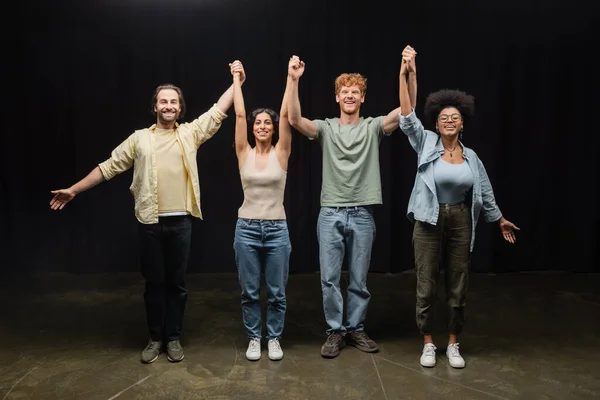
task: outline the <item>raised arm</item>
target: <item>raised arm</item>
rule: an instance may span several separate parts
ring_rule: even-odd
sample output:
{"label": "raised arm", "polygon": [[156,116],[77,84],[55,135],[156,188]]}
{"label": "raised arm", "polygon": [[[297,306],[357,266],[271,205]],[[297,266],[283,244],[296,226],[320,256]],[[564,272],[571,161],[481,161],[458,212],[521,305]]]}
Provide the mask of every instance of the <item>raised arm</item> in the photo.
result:
{"label": "raised arm", "polygon": [[[399,126],[399,112],[406,116],[403,111],[402,105],[406,105],[411,112],[416,106],[417,91],[416,70],[414,60],[416,53],[409,45],[404,49],[401,69],[399,79],[399,95],[401,107],[394,110],[385,117],[383,123],[385,133],[392,133]],[[403,87],[406,92],[406,98],[403,97]],[[402,69],[405,63],[409,64]]]}
{"label": "raised arm", "polygon": [[400,72],[399,96],[400,98],[401,112],[403,116],[407,116],[412,112],[416,105],[417,90],[416,69],[416,65],[415,61],[416,53],[412,47],[406,46],[402,54],[402,62]]}
{"label": "raised arm", "polygon": [[290,80],[290,90],[288,102],[288,113],[289,123],[302,134],[310,138],[314,138],[317,136],[318,128],[314,122],[306,118],[302,117],[298,91],[298,85],[299,79],[304,72],[305,66],[304,62],[300,60],[297,56],[293,56],[290,60],[288,67],[288,76]]}
{"label": "raised arm", "polygon": [[231,72],[233,76],[233,101],[236,118],[235,125],[235,146],[236,152],[240,166],[245,163],[245,159],[250,149],[247,133],[247,121],[241,81],[241,63],[237,60],[230,64]]}
{"label": "raised arm", "polygon": [[288,99],[290,95],[292,82],[289,76],[287,78],[286,86],[282,101],[280,112],[279,127],[278,126],[279,134],[279,139],[276,145],[276,152],[279,162],[283,169],[287,171],[287,167],[289,156],[291,152],[291,142],[292,144],[291,127],[289,122],[288,107]]}
{"label": "raised arm", "polygon": [[[218,100],[216,104],[217,108],[222,112],[226,114],[229,109],[233,103],[233,83],[221,96]],[[236,60],[235,62],[230,64],[231,69],[233,64],[236,64],[236,67],[240,73],[240,86],[242,85],[246,77],[241,62]]]}

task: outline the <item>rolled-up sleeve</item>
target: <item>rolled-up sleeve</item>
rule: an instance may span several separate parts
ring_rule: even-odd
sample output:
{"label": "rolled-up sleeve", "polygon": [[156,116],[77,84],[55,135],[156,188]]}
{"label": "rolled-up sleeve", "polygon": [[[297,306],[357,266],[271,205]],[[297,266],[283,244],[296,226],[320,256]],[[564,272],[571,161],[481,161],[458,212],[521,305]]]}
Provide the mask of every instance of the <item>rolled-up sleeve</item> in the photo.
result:
{"label": "rolled-up sleeve", "polygon": [[402,131],[408,138],[411,145],[416,152],[419,153],[422,151],[424,143],[425,143],[426,135],[424,128],[421,122],[417,117],[414,110],[408,115],[404,116],[399,113],[399,126]]}
{"label": "rolled-up sleeve", "polygon": [[188,124],[186,124],[191,130],[195,143],[198,147],[207,140],[211,138],[219,129],[221,127],[223,120],[227,119],[227,114],[224,113],[214,104],[210,109],[199,117]]}
{"label": "rolled-up sleeve", "polygon": [[110,158],[99,164],[99,167],[105,180],[110,180],[115,176],[130,169],[134,165],[135,149],[135,134],[132,134],[116,148],[112,152]]}

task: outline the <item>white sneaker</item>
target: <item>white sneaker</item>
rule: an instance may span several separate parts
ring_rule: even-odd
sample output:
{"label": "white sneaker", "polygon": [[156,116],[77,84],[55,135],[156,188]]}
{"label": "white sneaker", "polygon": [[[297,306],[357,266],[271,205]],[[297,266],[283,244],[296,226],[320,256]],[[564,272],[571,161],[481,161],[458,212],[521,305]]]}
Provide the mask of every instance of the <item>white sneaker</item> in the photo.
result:
{"label": "white sneaker", "polygon": [[268,342],[268,356],[270,360],[276,361],[281,360],[283,357],[283,352],[278,339],[270,339]]}
{"label": "white sneaker", "polygon": [[428,343],[424,345],[421,357],[420,358],[420,364],[424,367],[434,367],[436,364],[436,346],[432,343]]}
{"label": "white sneaker", "polygon": [[447,348],[446,354],[448,358],[449,362],[450,365],[455,368],[464,368],[465,366],[465,362],[459,351],[459,346],[458,342],[453,344],[449,344]]}
{"label": "white sneaker", "polygon": [[247,348],[246,354],[246,358],[251,361],[256,361],[260,359],[261,357],[261,339],[259,338],[254,338],[249,341],[248,350]]}

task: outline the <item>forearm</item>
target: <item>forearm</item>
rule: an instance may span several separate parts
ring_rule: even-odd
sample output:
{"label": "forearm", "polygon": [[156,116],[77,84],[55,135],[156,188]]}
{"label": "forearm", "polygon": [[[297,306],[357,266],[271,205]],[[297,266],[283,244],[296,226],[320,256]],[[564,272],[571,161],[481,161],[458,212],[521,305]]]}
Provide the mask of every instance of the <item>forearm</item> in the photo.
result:
{"label": "forearm", "polygon": [[417,96],[417,81],[416,72],[411,72],[408,76],[408,91],[410,99],[410,103],[413,109],[416,108]]}
{"label": "forearm", "polygon": [[299,80],[288,77],[289,91],[288,95],[287,108],[287,112],[289,121],[293,125],[298,123],[302,117],[301,112],[301,108],[299,100],[298,88],[298,84]]}
{"label": "forearm", "polygon": [[87,176],[72,186],[71,189],[77,194],[81,193],[96,186],[97,185],[105,181],[105,179],[101,171],[99,166],[95,167]]}
{"label": "forearm", "polygon": [[289,118],[288,106],[291,90],[292,82],[292,78],[288,76],[286,83],[286,85],[283,97],[280,112],[280,117]]}
{"label": "forearm", "polygon": [[221,96],[218,100],[216,104],[217,108],[224,113],[227,113],[233,103],[233,83]]}
{"label": "forearm", "polygon": [[234,110],[237,117],[241,117],[245,119],[246,116],[244,100],[240,81],[239,74],[234,75],[233,92],[233,100]]}
{"label": "forearm", "polygon": [[[401,74],[399,78],[400,83],[399,86],[399,93],[401,109],[401,114],[404,116],[411,114],[413,109],[411,98],[409,92],[409,80],[411,80],[409,74]],[[415,87],[416,85],[416,78],[415,80]],[[415,97],[416,99],[416,92]]]}

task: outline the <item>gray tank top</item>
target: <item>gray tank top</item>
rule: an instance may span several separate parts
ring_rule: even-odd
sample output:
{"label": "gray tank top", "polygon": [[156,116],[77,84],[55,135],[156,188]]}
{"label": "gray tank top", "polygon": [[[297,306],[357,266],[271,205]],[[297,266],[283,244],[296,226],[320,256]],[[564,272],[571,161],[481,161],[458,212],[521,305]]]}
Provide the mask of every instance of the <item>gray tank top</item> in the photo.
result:
{"label": "gray tank top", "polygon": [[244,201],[238,212],[238,218],[273,220],[286,219],[283,203],[287,173],[282,168],[277,158],[274,147],[272,147],[269,154],[265,168],[261,170],[256,167],[256,148],[251,149],[243,166],[240,171],[241,182],[244,194]]}

